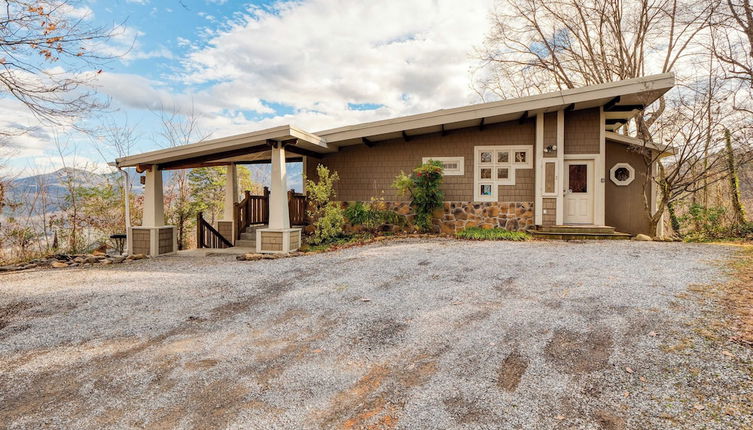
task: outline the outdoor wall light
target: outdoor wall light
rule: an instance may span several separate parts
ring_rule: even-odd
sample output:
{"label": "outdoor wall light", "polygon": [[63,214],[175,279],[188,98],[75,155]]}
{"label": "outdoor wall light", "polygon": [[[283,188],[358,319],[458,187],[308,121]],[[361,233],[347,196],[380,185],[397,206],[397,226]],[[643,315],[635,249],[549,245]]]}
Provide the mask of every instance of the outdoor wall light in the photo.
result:
{"label": "outdoor wall light", "polygon": [[557,150],[557,146],[555,145],[549,145],[545,147],[545,152],[552,152]]}

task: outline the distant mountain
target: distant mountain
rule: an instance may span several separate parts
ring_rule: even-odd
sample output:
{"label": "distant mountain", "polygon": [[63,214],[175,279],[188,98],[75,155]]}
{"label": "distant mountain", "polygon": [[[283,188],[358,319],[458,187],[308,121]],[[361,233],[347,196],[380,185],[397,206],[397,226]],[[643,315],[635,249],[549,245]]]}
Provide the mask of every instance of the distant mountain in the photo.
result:
{"label": "distant mountain", "polygon": [[[36,197],[43,189],[47,195],[47,212],[51,213],[56,211],[61,207],[68,192],[68,182],[71,181],[75,187],[90,186],[100,186],[105,184],[109,181],[114,182],[118,177],[119,173],[101,174],[80,169],[70,168],[63,168],[53,172],[30,176],[13,180],[7,192],[8,201],[39,204],[40,200]],[[13,216],[14,214],[9,211],[5,211],[4,216]],[[20,210],[29,210],[26,206]],[[37,212],[42,208],[36,208]],[[137,177],[132,179],[138,181]]]}
{"label": "distant mountain", "polygon": [[11,182],[11,192],[18,195],[34,193],[43,188],[52,196],[61,196],[65,194],[69,180],[77,187],[82,186],[97,186],[106,183],[109,175],[105,175],[74,168],[62,168],[54,172],[36,175],[17,179]]}

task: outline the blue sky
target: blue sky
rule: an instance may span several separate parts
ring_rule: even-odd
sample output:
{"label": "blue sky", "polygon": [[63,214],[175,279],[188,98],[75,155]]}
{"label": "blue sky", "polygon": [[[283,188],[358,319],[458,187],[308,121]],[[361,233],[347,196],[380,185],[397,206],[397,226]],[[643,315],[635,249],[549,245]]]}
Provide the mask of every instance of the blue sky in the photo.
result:
{"label": "blue sky", "polygon": [[[157,149],[166,144],[160,136],[160,114],[195,114],[200,129],[195,138],[218,137],[291,123],[313,132],[337,126],[462,105],[480,101],[471,86],[476,62],[472,53],[483,41],[493,0],[462,2],[455,0],[299,0],[295,1],[165,0],[78,0],[76,7],[92,25],[119,26],[115,38],[102,50],[119,56],[106,64],[93,87],[111,102],[109,110],[86,124],[131,124],[138,139],[131,153]],[[104,140],[64,128],[41,127],[31,133],[11,139],[12,157],[6,165],[8,171],[21,175],[59,168],[62,163],[104,168],[104,161],[115,157]],[[0,127],[15,122],[31,128],[39,125],[10,99],[0,96]],[[53,142],[61,142],[62,152]]]}

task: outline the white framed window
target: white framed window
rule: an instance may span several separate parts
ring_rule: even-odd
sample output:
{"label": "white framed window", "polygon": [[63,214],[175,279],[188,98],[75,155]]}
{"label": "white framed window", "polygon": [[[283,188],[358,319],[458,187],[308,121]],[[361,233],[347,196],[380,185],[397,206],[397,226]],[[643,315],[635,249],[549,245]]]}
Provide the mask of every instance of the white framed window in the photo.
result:
{"label": "white framed window", "polygon": [[515,185],[515,174],[517,169],[533,167],[533,146],[520,146],[501,145],[497,146],[480,146],[474,148],[474,201],[498,201],[498,185]]}
{"label": "white framed window", "polygon": [[630,164],[626,163],[616,163],[610,170],[610,178],[613,183],[619,186],[626,186],[633,182],[635,178],[635,170]]}
{"label": "white framed window", "polygon": [[460,176],[464,175],[464,157],[423,157],[422,162],[424,164],[432,160],[441,162],[443,166],[443,174],[446,176]]}
{"label": "white framed window", "polygon": [[558,195],[559,183],[558,164],[556,160],[552,159],[545,159],[543,166],[543,179],[542,184],[543,188],[542,192],[542,196],[547,197],[557,197]]}

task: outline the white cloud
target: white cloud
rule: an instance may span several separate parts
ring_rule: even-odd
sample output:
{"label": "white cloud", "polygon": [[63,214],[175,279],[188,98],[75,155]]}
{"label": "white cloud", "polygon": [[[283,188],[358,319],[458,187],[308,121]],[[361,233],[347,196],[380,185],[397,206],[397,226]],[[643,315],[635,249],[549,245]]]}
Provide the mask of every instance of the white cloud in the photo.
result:
{"label": "white cloud", "polygon": [[112,30],[111,35],[108,39],[89,42],[86,47],[88,50],[104,56],[116,58],[125,64],[138,60],[157,58],[173,59],[174,55],[170,50],[159,44],[147,47],[140,41],[146,35],[141,31],[133,27],[124,25],[117,25]]}
{"label": "white cloud", "polygon": [[[481,43],[488,28],[488,16],[493,0],[462,2],[453,0],[379,1],[309,0],[298,2],[279,2],[271,9],[252,7],[244,16],[228,21],[218,30],[208,30],[203,49],[194,49],[183,63],[186,72],[180,77],[188,84],[210,85],[202,102],[222,109],[206,122],[219,129],[219,134],[292,122],[313,130],[344,124],[467,104],[478,99],[470,89],[470,70],[475,63],[469,52]],[[294,107],[295,114],[256,121],[247,121],[232,110],[257,110],[256,100],[264,100]],[[384,107],[373,111],[347,110],[348,103],[373,103]]]}

